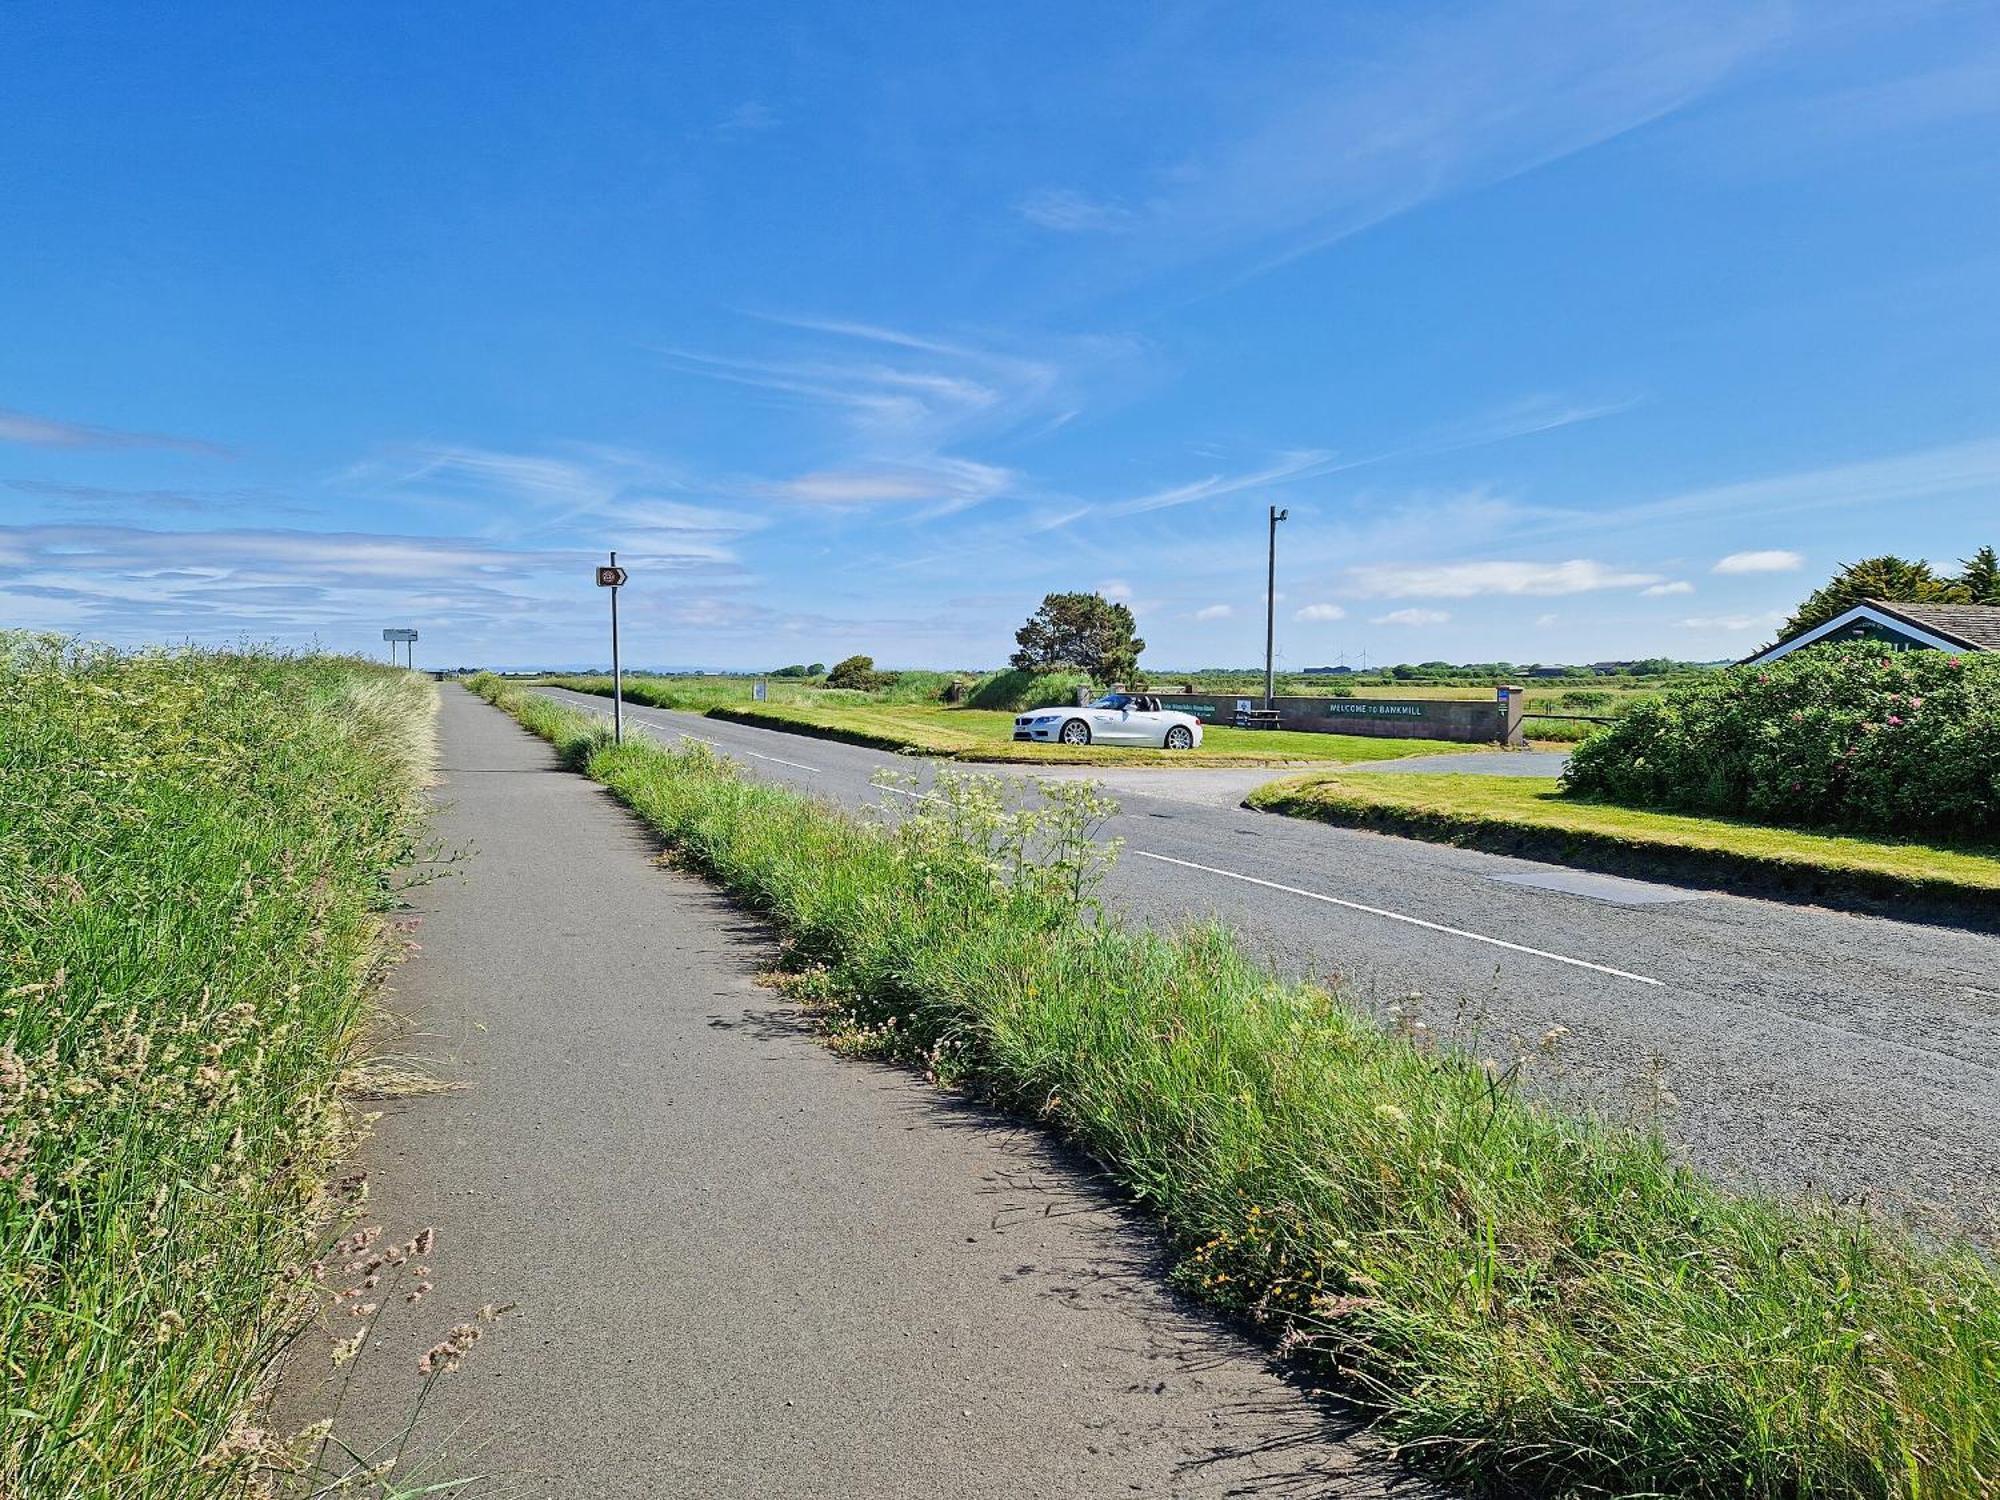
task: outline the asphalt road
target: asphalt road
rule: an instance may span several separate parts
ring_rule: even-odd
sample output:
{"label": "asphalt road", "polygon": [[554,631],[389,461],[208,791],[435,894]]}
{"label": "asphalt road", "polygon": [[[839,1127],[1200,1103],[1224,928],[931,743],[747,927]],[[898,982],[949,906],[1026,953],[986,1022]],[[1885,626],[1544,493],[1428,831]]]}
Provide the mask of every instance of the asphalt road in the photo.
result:
{"label": "asphalt road", "polygon": [[[1285,972],[1343,982],[1355,995],[1385,1008],[1415,991],[1425,1025],[1497,1058],[1527,1052],[1538,1087],[1620,1118],[1655,1118],[1688,1159],[1728,1179],[1869,1198],[1986,1224],[2000,1177],[2000,937],[1965,930],[1572,871],[1553,865],[1251,813],[1235,804],[1266,772],[1132,769],[1097,775],[1123,802],[1112,831],[1127,841],[1108,895],[1135,918],[1167,924],[1220,918]],[[926,761],[676,712],[627,706],[627,724],[670,740],[682,734],[716,743],[757,776],[783,781],[849,807],[896,802],[870,783],[883,766],[936,773]],[[605,699],[545,690],[591,712],[609,712]],[[1539,1042],[1554,1027],[1567,1028],[1547,1056]]]}
{"label": "asphalt road", "polygon": [[[420,949],[395,975],[390,1003],[419,1029],[399,1045],[463,1091],[391,1101],[364,1151],[368,1215],[392,1242],[434,1224],[433,1293],[412,1307],[388,1284],[373,1333],[351,1364],[336,1433],[371,1457],[410,1420],[420,1353],[487,1302],[516,1305],[430,1395],[395,1473],[407,1486],[486,1475],[471,1493],[517,1496],[940,1500],[1050,1500],[1258,1494],[1425,1497],[1424,1485],[1393,1480],[1380,1443],[1273,1373],[1254,1349],[1164,1290],[1149,1234],[1039,1132],[988,1116],[898,1070],[839,1061],[753,980],[776,956],[772,937],[700,882],[659,866],[646,831],[595,784],[559,769],[548,747],[461,689],[446,691],[438,835],[463,857],[414,894]],[[302,1423],[332,1408],[323,1340],[291,1359],[283,1410]]]}

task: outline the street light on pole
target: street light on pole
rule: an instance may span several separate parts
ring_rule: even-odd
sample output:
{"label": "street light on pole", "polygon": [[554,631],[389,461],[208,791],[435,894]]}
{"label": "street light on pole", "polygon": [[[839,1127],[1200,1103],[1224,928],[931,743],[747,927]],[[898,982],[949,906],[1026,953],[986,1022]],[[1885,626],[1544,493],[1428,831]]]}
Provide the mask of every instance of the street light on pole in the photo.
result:
{"label": "street light on pole", "polygon": [[1275,709],[1274,644],[1275,602],[1275,542],[1277,525],[1288,518],[1288,511],[1272,505],[1269,509],[1269,546],[1267,572],[1267,611],[1266,658],[1264,707],[1267,711]]}

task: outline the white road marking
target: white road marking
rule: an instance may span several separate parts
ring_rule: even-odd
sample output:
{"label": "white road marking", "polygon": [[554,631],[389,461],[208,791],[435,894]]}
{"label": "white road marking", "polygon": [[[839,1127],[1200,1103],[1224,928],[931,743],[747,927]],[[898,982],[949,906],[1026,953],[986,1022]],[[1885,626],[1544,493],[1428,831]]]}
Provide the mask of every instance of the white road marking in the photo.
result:
{"label": "white road marking", "polygon": [[813,774],[824,774],[820,769],[792,761],[751,751],[744,750],[740,753],[759,759],[806,771]]}
{"label": "white road marking", "polygon": [[1608,966],[1452,927],[1420,918],[1185,860],[1140,850],[1132,850],[1141,857],[1179,866],[1404,923],[1440,933],[1648,985],[1659,986],[1662,981]]}

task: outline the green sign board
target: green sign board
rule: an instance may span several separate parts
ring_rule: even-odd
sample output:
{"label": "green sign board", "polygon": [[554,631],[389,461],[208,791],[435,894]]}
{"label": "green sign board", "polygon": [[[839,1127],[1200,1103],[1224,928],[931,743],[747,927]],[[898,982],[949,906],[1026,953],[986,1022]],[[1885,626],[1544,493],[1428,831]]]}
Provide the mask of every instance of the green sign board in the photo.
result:
{"label": "green sign board", "polygon": [[1424,717],[1426,712],[1424,704],[1409,702],[1388,702],[1361,700],[1331,700],[1327,709],[1328,716],[1389,717]]}

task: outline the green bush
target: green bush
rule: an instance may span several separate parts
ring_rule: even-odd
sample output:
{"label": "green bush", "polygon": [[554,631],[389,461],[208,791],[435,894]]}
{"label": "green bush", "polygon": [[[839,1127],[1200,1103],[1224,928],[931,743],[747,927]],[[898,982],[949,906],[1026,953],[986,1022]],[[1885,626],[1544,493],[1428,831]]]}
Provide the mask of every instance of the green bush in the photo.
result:
{"label": "green bush", "polygon": [[1564,790],[1638,806],[1739,815],[1774,823],[1899,834],[1985,839],[2000,834],[2000,657],[1921,651],[1886,652],[1879,646],[1854,643],[1806,648],[1770,664],[1741,666],[1666,689],[1659,697],[1640,703],[1571,754]]}
{"label": "green bush", "polygon": [[1077,688],[1091,686],[1089,676],[1080,672],[1036,672],[1018,669],[1007,669],[984,676],[975,684],[965,701],[972,708],[1021,713],[1030,709],[1074,704]]}
{"label": "green bush", "polygon": [[856,654],[844,659],[834,665],[826,675],[825,684],[828,688],[873,691],[892,679],[877,671],[872,656]]}
{"label": "green bush", "polygon": [[1581,710],[1593,710],[1607,708],[1615,701],[1615,695],[1610,691],[1598,689],[1568,690],[1560,694],[1557,701],[1560,707]]}

